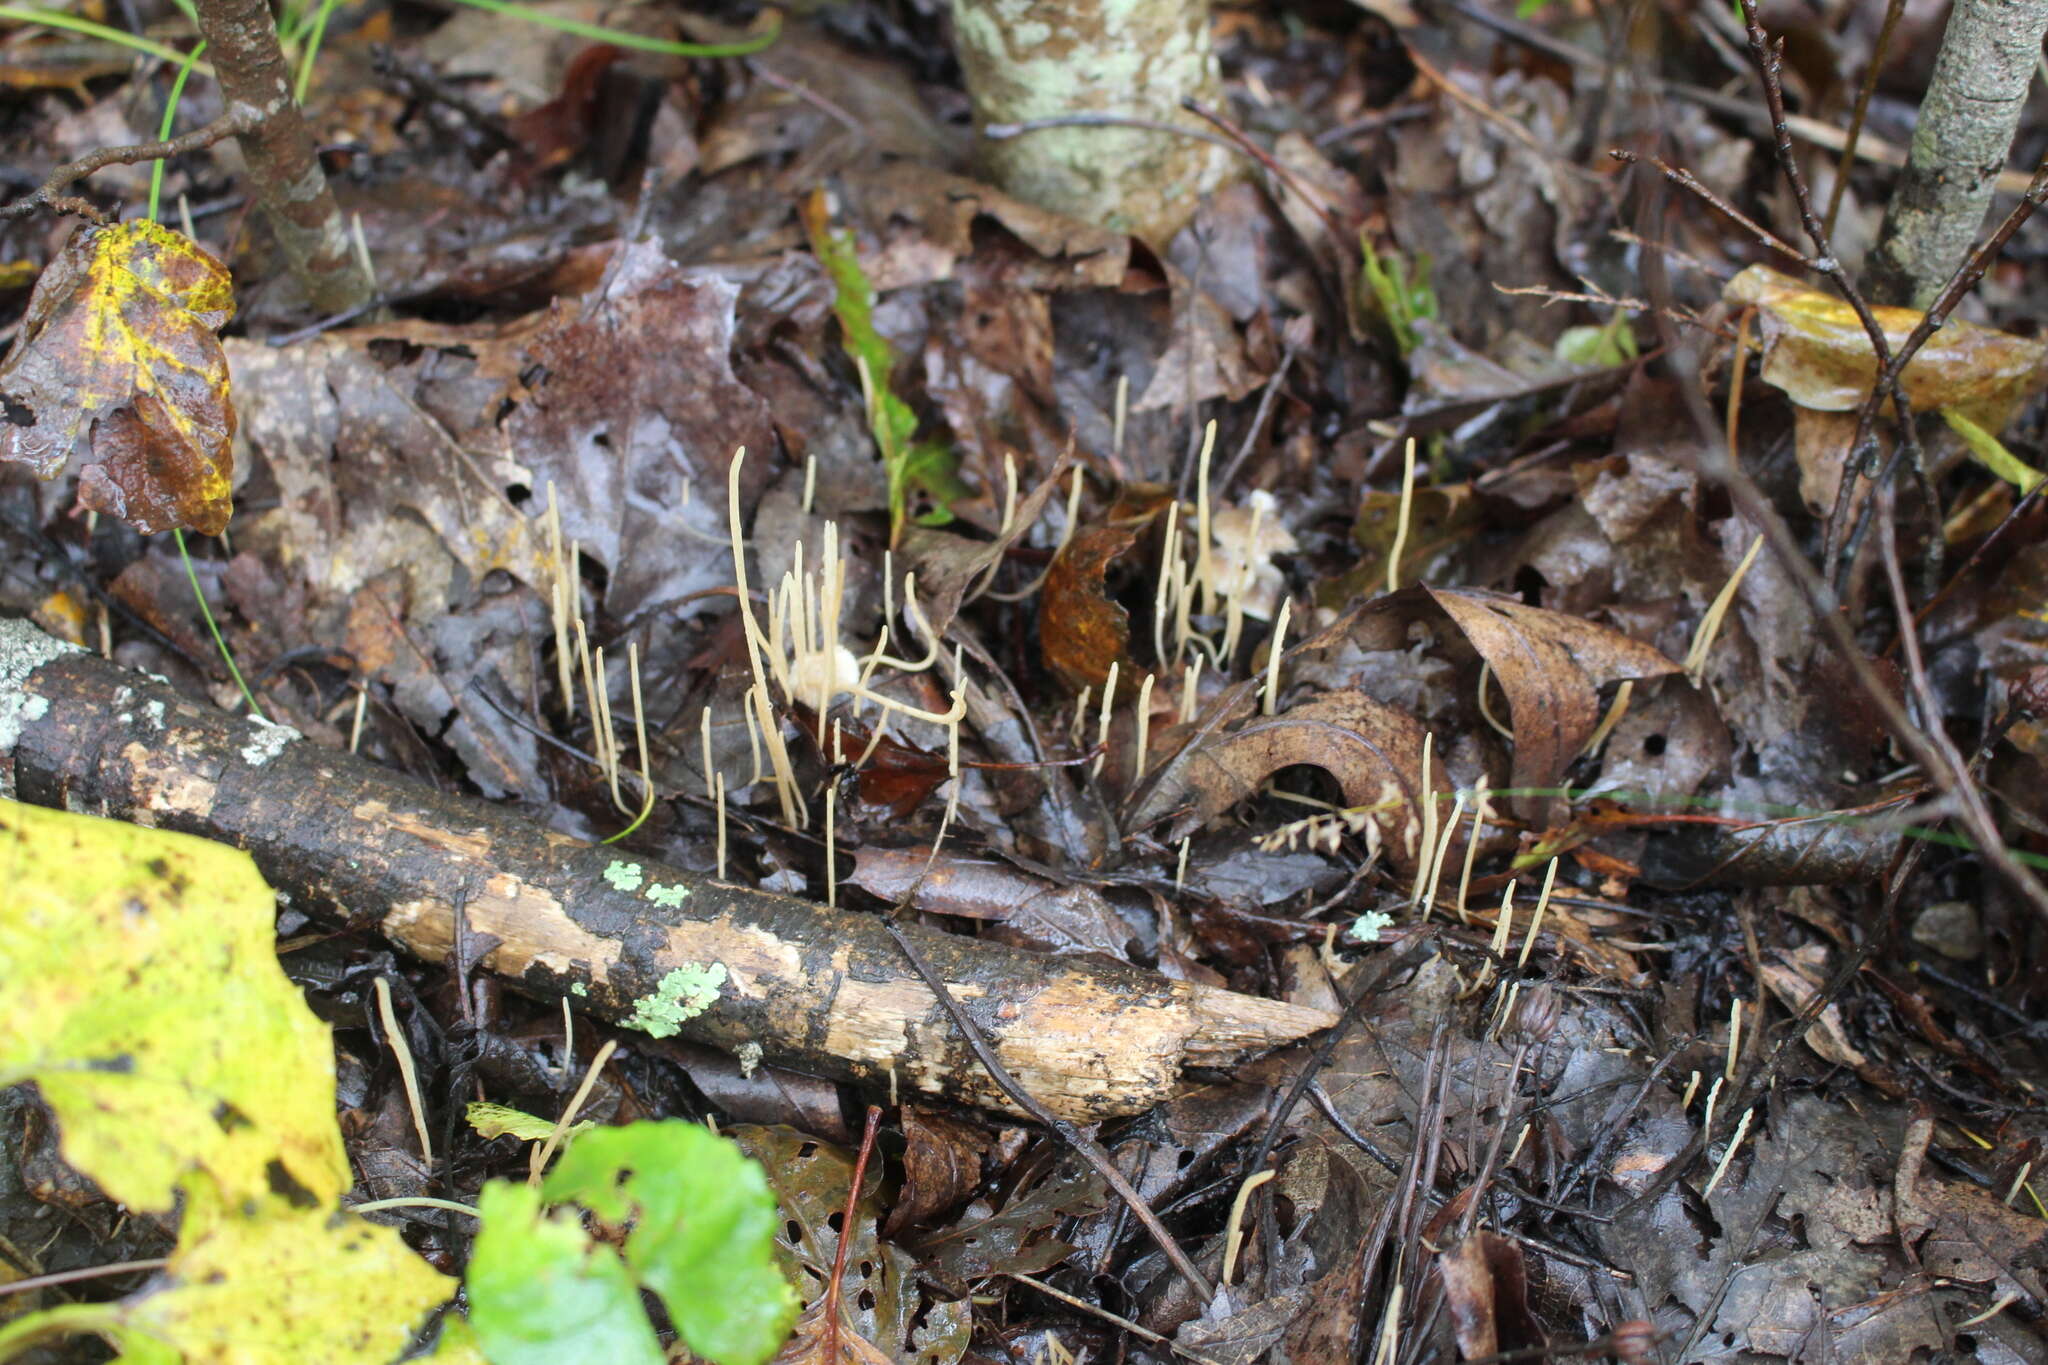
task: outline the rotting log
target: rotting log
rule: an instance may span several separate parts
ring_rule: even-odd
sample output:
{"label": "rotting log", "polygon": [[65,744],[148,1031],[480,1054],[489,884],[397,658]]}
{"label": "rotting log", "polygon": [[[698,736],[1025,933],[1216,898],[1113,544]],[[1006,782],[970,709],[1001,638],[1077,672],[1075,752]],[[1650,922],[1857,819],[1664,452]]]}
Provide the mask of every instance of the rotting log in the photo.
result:
{"label": "rotting log", "polygon": [[[407,953],[437,963],[450,955],[459,904],[471,933],[498,940],[482,963],[525,991],[658,1036],[677,1035],[785,1068],[1016,1112],[876,919],[701,876],[563,836],[482,800],[450,795],[350,754],[322,749],[287,728],[224,713],[151,678],[56,641],[22,620],[0,620],[0,796],[200,835],[244,848],[290,905],[327,922],[374,928]],[[1045,955],[910,925],[905,928],[1023,1086],[1058,1116],[1083,1122],[1138,1113],[1171,1095],[1185,1066],[1225,1067],[1333,1024],[1333,1014],[1166,978],[1133,966]],[[725,974],[709,1009],[676,1025],[678,993],[691,976]]]}

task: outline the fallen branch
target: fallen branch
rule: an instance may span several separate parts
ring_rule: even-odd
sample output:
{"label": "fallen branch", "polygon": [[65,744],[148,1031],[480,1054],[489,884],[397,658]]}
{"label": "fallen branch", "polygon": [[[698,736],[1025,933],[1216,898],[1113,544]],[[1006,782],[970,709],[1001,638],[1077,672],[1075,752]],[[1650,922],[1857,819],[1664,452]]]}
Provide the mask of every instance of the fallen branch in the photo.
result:
{"label": "fallen branch", "polygon": [[[701,876],[562,836],[486,802],[450,795],[346,753],[324,750],[288,729],[229,715],[186,698],[169,685],[55,641],[24,621],[0,621],[0,795],[197,834],[244,848],[291,906],[329,922],[374,929],[417,958],[438,963],[451,954],[458,904],[472,933],[499,941],[482,963],[537,998],[561,998],[615,1023],[693,1039],[782,1067],[1018,1112],[878,920]],[[910,925],[902,930],[979,1027],[1015,1081],[1057,1118],[1085,1122],[1140,1112],[1170,1096],[1184,1066],[1226,1067],[1334,1023],[1329,1013],[1165,978],[1137,967],[1044,955]],[[682,991],[707,976],[720,983],[708,1010],[689,1018]]]}

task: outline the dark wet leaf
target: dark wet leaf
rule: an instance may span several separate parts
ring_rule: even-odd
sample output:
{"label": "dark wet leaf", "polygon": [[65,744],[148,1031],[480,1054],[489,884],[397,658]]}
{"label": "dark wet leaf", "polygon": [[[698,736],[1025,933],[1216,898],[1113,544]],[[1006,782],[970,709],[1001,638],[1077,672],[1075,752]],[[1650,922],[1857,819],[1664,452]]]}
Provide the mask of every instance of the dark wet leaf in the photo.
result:
{"label": "dark wet leaf", "polygon": [[89,454],[79,469],[79,499],[85,507],[119,518],[147,534],[181,527],[215,535],[226,528],[232,509],[232,442],[236,419],[228,394],[228,366],[216,333],[234,314],[232,283],[225,266],[183,235],[145,219],[109,227],[87,227],[76,232],[36,283],[14,347],[0,370],[0,395],[7,409],[0,427],[0,463],[24,464],[41,479],[53,479],[73,456],[82,429],[88,432]]}
{"label": "dark wet leaf", "polygon": [[1519,1245],[1482,1228],[1443,1249],[1437,1264],[1459,1349],[1467,1360],[1501,1351],[1540,1350],[1548,1344],[1529,1310],[1526,1273]]}
{"label": "dark wet leaf", "polygon": [[922,1271],[946,1285],[961,1289],[990,1275],[1009,1272],[1035,1274],[1061,1264],[1074,1248],[1049,1234],[1066,1219],[1096,1213],[1106,1206],[1106,1186],[1099,1176],[1081,1166],[1077,1158],[1063,1157],[1046,1174],[995,1214],[978,1207],[951,1226],[919,1241]]}
{"label": "dark wet leaf", "polygon": [[697,591],[732,583],[726,509],[727,471],[736,447],[749,449],[743,497],[755,494],[772,470],[776,440],[766,403],[734,375],[730,361],[738,287],[715,275],[678,269],[653,242],[628,245],[607,298],[551,313],[515,350],[494,362],[509,377],[528,376],[504,393],[516,405],[501,423],[513,457],[532,470],[535,500],[544,507],[547,484],[557,484],[565,537],[575,540],[611,573],[603,605],[614,618],[627,621]]}
{"label": "dark wet leaf", "polygon": [[828,1331],[826,1300],[820,1299],[807,1310],[798,1322],[792,1336],[774,1358],[770,1365],[894,1365],[892,1359],[841,1321],[836,1331]]}
{"label": "dark wet leaf", "polygon": [[[908,817],[951,775],[947,758],[884,734],[877,742],[868,728],[849,716],[835,715],[832,720],[838,731],[840,748],[849,763],[867,755],[857,770],[856,789],[860,805],[899,821]],[[815,749],[819,729],[815,711],[801,703],[792,703],[788,709],[806,748]]]}
{"label": "dark wet leaf", "polygon": [[[842,1285],[842,1324],[849,1332],[912,1365],[952,1365],[966,1347],[969,1310],[965,1301],[926,1303],[917,1283],[918,1262],[899,1247],[880,1238],[877,1226],[883,1210],[879,1189],[870,1186],[857,1203]],[[822,1302],[841,1234],[837,1223],[843,1214],[854,1164],[852,1152],[786,1128],[737,1126],[728,1134],[766,1169],[782,1214],[776,1241],[796,1273],[791,1277],[807,1307]],[[869,1179],[879,1185],[877,1166],[869,1166]]]}
{"label": "dark wet leaf", "polygon": [[982,1160],[990,1145],[989,1134],[981,1127],[940,1112],[905,1104],[898,1117],[906,1145],[902,1159],[904,1174],[903,1186],[883,1228],[886,1235],[895,1236],[907,1228],[928,1223],[964,1202],[982,1180]]}
{"label": "dark wet leaf", "polygon": [[925,875],[929,850],[917,847],[898,849],[867,845],[855,852],[856,869],[848,880],[882,899],[894,901],[914,892],[911,904],[918,910],[1002,923],[1006,932],[996,936],[1042,952],[1095,952],[1125,959],[1132,931],[1093,885],[1059,883],[996,859],[941,854]]}

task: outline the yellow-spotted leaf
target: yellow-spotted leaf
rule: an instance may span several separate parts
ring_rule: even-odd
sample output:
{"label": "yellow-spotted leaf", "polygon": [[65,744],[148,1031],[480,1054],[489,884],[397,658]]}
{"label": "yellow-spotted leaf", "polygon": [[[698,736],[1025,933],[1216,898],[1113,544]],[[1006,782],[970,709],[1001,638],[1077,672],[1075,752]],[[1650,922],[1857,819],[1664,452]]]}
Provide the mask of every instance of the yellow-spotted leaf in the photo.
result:
{"label": "yellow-spotted leaf", "polygon": [[[1723,298],[1731,304],[1756,306],[1764,348],[1763,379],[1784,391],[1799,407],[1826,412],[1855,411],[1866,401],[1878,373],[1870,338],[1851,306],[1834,296],[1806,289],[1799,282],[1760,265],[1746,268],[1724,287]],[[1901,378],[1906,398],[1917,410],[1954,409],[1993,433],[2002,429],[2018,404],[2040,386],[2048,344],[1951,319],[1918,351]],[[1919,310],[1880,307],[1873,311],[1891,349],[1896,350],[1923,318]]]}
{"label": "yellow-spotted leaf", "polygon": [[[198,1201],[187,1211],[178,1247],[162,1277],[163,1287],[135,1294],[116,1308],[117,1338],[125,1344],[138,1339],[168,1346],[185,1365],[258,1365],[318,1361],[326,1365],[386,1365],[402,1356],[430,1311],[451,1297],[457,1286],[406,1246],[397,1230],[325,1209],[244,1218]],[[442,1360],[476,1359],[457,1351]]]}
{"label": "yellow-spotted leaf", "polygon": [[0,1086],[33,1079],[58,1115],[66,1159],[131,1209],[168,1211],[178,1190],[232,1207],[333,1210],[351,1178],[336,1122],[330,1035],[277,965],[274,949],[275,898],[245,853],[198,838],[0,801],[0,1028]]}
{"label": "yellow-spotted leaf", "polygon": [[146,219],[76,232],[35,285],[14,347],[0,368],[0,399],[6,411],[0,426],[0,463],[23,463],[44,479],[55,478],[83,442],[78,497],[85,507],[120,518],[146,534],[181,527],[215,535],[226,527],[231,511],[232,439],[235,427],[226,360],[216,332],[234,315],[231,280],[226,267],[183,235]]}

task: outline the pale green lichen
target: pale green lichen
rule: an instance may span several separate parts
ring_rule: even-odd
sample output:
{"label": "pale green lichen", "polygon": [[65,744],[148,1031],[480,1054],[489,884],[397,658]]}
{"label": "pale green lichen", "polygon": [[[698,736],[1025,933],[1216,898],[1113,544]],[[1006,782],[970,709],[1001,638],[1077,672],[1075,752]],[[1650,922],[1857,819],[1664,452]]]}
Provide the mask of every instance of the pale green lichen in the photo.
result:
{"label": "pale green lichen", "polygon": [[602,875],[609,884],[621,892],[631,893],[638,890],[643,880],[643,870],[638,864],[616,859],[606,867]]}
{"label": "pale green lichen", "polygon": [[686,887],[679,885],[666,885],[657,883],[649,886],[645,894],[647,900],[657,905],[669,908],[678,908],[689,893]]}
{"label": "pale green lichen", "polygon": [[571,983],[569,993],[574,996],[581,998],[589,996],[588,988],[585,982],[579,980]]}
{"label": "pale green lichen", "polygon": [[636,1002],[632,1015],[623,1022],[658,1039],[675,1035],[684,1023],[707,1010],[717,998],[719,990],[729,977],[723,963],[702,964],[686,962],[666,975],[654,992]]}
{"label": "pale green lichen", "polygon": [[1374,910],[1359,916],[1347,932],[1347,936],[1363,944],[1379,943],[1385,931],[1393,925],[1393,919],[1383,911]]}

